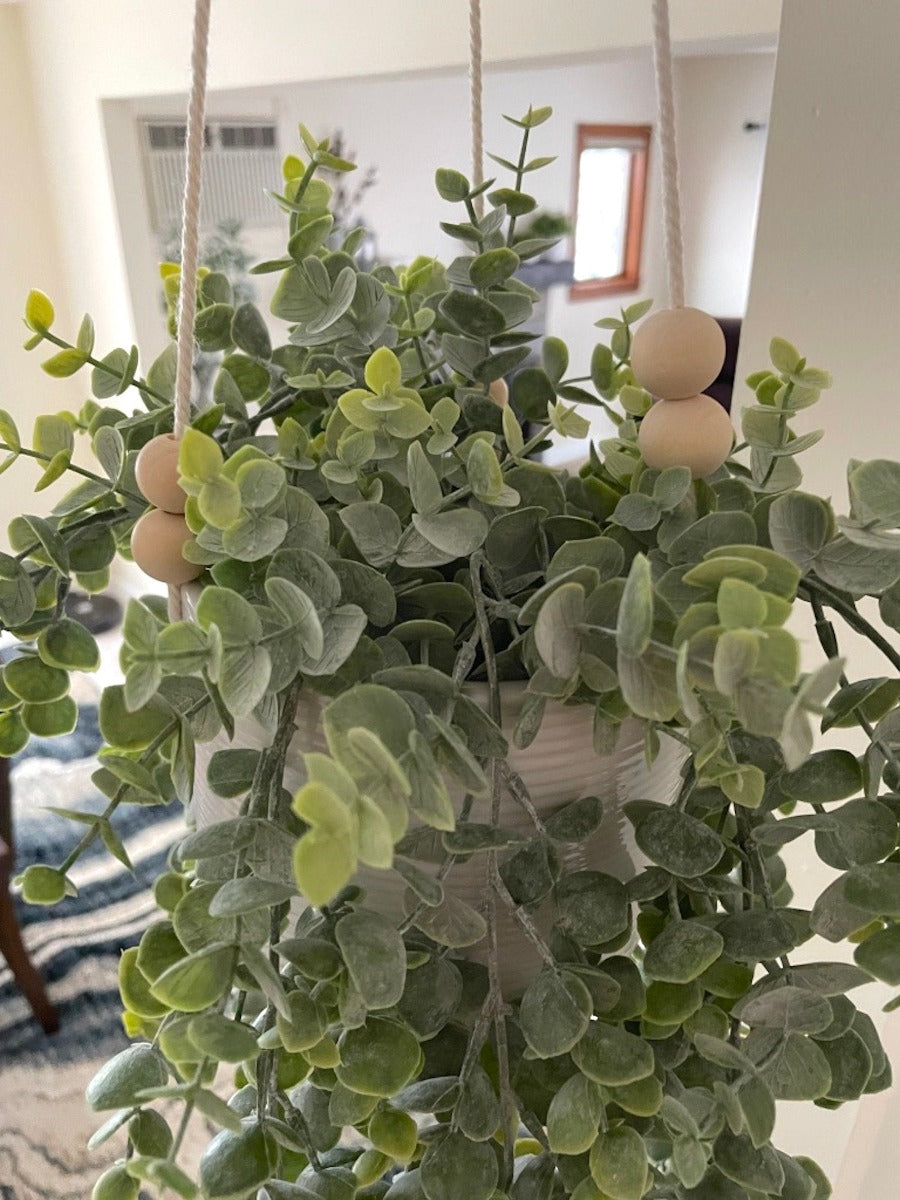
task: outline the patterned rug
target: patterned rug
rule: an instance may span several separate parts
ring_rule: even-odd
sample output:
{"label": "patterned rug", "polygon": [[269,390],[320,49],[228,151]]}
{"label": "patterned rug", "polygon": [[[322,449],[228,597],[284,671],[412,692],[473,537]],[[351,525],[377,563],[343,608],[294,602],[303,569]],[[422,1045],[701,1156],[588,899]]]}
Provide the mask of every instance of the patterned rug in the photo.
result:
{"label": "patterned rug", "polygon": [[[80,893],[53,910],[18,905],[24,937],[36,966],[41,970],[60,1016],[60,1032],[49,1037],[42,1032],[16,988],[4,961],[0,958],[0,1199],[5,1200],[87,1200],[97,1174],[122,1151],[117,1139],[89,1154],[85,1141],[104,1118],[90,1112],[83,1098],[84,1086],[104,1060],[128,1044],[121,1026],[117,978],[118,957],[123,949],[136,943],[155,911],[150,886],[163,870],[167,851],[184,826],[181,806],[168,809],[131,807],[113,818],[136,869],[134,878],[99,845],[92,848],[71,873]],[[64,739],[36,739],[16,761],[12,772],[13,814],[18,869],[32,862],[59,862],[79,837],[84,828],[45,811],[47,806],[98,812],[105,803],[91,782],[99,738],[96,707],[84,707],[76,731]]]}

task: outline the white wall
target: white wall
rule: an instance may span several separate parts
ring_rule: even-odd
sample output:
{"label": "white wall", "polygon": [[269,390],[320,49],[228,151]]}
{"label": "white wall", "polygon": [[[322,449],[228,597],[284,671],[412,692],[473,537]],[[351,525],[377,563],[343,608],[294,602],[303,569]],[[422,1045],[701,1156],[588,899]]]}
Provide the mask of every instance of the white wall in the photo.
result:
{"label": "white wall", "polygon": [[[741,346],[739,377],[766,363],[768,342],[774,333],[794,341],[811,362],[833,371],[834,386],[797,426],[825,428],[826,437],[802,458],[809,489],[835,498],[838,511],[846,511],[845,465],[850,457],[900,456],[897,415],[897,314],[900,309],[900,143],[893,133],[900,122],[900,88],[897,83],[896,48],[900,41],[900,5],[882,0],[853,5],[837,0],[793,0],[784,6],[748,307]],[[787,1104],[778,1123],[782,1143],[794,1152],[808,1146],[834,1179],[836,1200],[894,1200],[898,1193],[897,1129],[900,1122],[900,1098],[896,1089],[832,1113]],[[880,1025],[896,1068],[900,1051],[900,1019],[877,1011],[890,990],[875,987],[864,1002]],[[884,673],[885,663],[859,640],[842,634],[842,647],[849,649],[850,678]],[[826,885],[829,874],[798,849],[792,863],[805,879],[806,902]]]}
{"label": "white wall", "polygon": [[[39,105],[42,135],[60,187],[53,196],[58,227],[79,232],[62,246],[62,265],[72,288],[96,317],[101,340],[129,341],[133,330],[121,243],[111,235],[115,218],[99,101],[148,93],[159,95],[184,91],[188,73],[191,5],[182,0],[29,0],[25,6],[30,46],[40,69]],[[332,0],[326,5],[301,4],[293,0],[222,0],[214,6],[210,52],[210,86],[224,89],[304,79],[315,80],[457,66],[467,61],[467,4],[416,0]],[[488,0],[485,6],[485,62],[528,60],[646,45],[649,39],[649,6],[606,0],[569,0],[562,6],[531,0]],[[779,0],[718,0],[677,0],[672,4],[675,40],[771,38],[778,22]],[[395,127],[398,140],[404,137],[404,121],[398,113]]]}
{"label": "white wall", "polygon": [[[439,231],[440,219],[457,219],[454,209],[436,196],[433,171],[442,164],[469,171],[468,83],[462,71],[407,76],[328,81],[214,92],[208,101],[211,116],[257,115],[277,120],[283,152],[298,148],[297,121],[302,120],[319,135],[342,129],[362,169],[376,164],[379,183],[364,197],[363,214],[377,232],[379,254],[393,262],[409,261],[416,253],[433,253],[448,261],[459,247]],[[718,314],[741,313],[744,306],[765,133],[747,134],[741,129],[744,119],[766,121],[773,63],[771,53],[680,58],[677,73],[689,295],[692,301]],[[485,77],[485,130],[487,147],[514,158],[519,135],[501,116],[521,114],[531,104],[553,103],[555,116],[531,136],[534,153],[556,152],[557,161],[528,180],[543,208],[573,212],[576,129],[579,123],[654,123],[656,102],[648,52],[558,66],[490,69]],[[182,114],[183,97],[146,97],[106,103],[106,122],[122,236],[140,345],[156,353],[165,335],[158,304],[157,247],[150,233],[135,130],[140,117]],[[598,333],[593,323],[642,295],[666,302],[658,174],[658,150],[651,148],[641,285],[636,294],[572,301],[567,287],[553,288],[548,302],[548,328],[570,345],[573,373],[585,374]],[[487,161],[488,174],[504,173]],[[282,252],[276,241],[268,254]]]}
{"label": "white wall", "polygon": [[767,130],[744,131],[746,121],[767,125],[775,65],[774,53],[740,55],[702,56],[678,59],[675,74],[678,138],[685,247],[686,289],[690,302],[717,316],[738,316],[744,313],[749,282],[756,216]]}

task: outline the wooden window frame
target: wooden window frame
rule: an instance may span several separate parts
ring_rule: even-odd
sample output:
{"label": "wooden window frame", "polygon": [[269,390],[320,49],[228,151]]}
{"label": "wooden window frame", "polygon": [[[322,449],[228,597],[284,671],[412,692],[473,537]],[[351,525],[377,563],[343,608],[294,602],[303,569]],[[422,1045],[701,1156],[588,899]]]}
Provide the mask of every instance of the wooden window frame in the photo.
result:
{"label": "wooden window frame", "polygon": [[574,280],[570,286],[570,300],[594,299],[611,295],[636,291],[639,287],[649,153],[652,131],[651,125],[580,124],[577,128],[574,182],[574,202],[575,226],[571,240],[573,261],[577,228],[581,154],[598,139],[638,141],[643,145],[632,156],[629,184],[628,211],[625,239],[624,270],[618,275],[602,279]]}

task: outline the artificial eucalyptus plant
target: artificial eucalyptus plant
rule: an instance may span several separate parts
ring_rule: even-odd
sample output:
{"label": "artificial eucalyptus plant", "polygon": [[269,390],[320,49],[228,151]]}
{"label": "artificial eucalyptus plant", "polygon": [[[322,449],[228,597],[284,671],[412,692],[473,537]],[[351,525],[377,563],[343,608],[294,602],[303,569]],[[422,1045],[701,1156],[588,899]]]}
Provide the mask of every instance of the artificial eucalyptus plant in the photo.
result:
{"label": "artificial eucalyptus plant", "polygon": [[[741,442],[724,468],[697,482],[686,468],[646,469],[635,440],[651,401],[629,372],[630,331],[649,305],[629,306],[593,355],[589,377],[571,377],[565,345],[521,332],[537,296],[515,274],[548,243],[518,233],[533,207],[528,141],[551,111],[539,108],[512,122],[522,134],[510,186],[474,188],[458,171],[438,170],[437,191],[460,212],[441,226],[461,247],[448,267],[431,258],[363,273],[354,257],[357,234],[330,250],[329,189],[317,173],[350,167],[301,127],[307,159],[287,158],[279,204],[289,216],[288,255],[256,269],[282,272],[271,311],[287,325],[286,341],[273,348],[265,319],[215,272],[198,278],[197,347],[224,352],[211,406],[197,413],[179,451],[191,560],[203,566],[194,620],[169,621],[161,597],[131,601],[124,623],[123,682],[103,692],[97,786],[109,799],[101,815],[67,812],[83,833],[63,863],[29,865],[21,884],[30,902],[64,902],[77,859],[98,837],[128,866],[114,823],[119,806],[191,801],[197,743],[232,739],[210,757],[206,787],[240,805],[233,819],[187,833],[155,887],[160,917],[120,960],[125,1029],[135,1042],[92,1080],[87,1100],[110,1117],[92,1141],[121,1138],[122,1158],[97,1183],[96,1200],[135,1198],[140,1187],[217,1200],[503,1200],[761,1200],[825,1200],[831,1189],[816,1163],[782,1153],[770,1142],[779,1099],[832,1107],[890,1086],[890,1069],[873,1023],[850,996],[873,977],[900,984],[900,658],[888,632],[900,630],[900,465],[849,462],[849,516],[802,490],[797,455],[818,438],[791,425],[830,382],[784,340],[772,341],[772,366],[753,375]],[[48,298],[30,294],[28,348],[55,346],[43,369],[57,377],[88,367],[93,395],[80,412],[38,417],[30,447],[3,415],[4,468],[27,456],[42,465],[39,490],[69,470],[83,477],[47,517],[17,516],[0,563],[0,619],[22,644],[1,675],[0,747],[10,756],[33,734],[65,733],[76,720],[68,673],[97,666],[95,642],[63,613],[69,584],[99,591],[145,505],[133,475],[138,449],[172,425],[173,347],[139,374],[136,348],[96,356],[89,317],[72,344],[57,331]],[[630,880],[565,866],[565,849],[602,829],[608,797],[583,797],[542,818],[507,760],[508,745],[528,746],[550,705],[590,706],[601,757],[625,720],[641,721],[648,760],[671,738],[683,752],[680,793],[670,807],[647,794],[626,810],[645,863]],[[504,995],[498,978],[497,911],[511,910],[540,963],[523,994]],[[581,405],[600,405],[614,428],[573,475],[541,464],[538,453],[551,436],[586,438]],[[293,796],[282,783],[299,701],[322,698],[325,748],[305,756],[306,783]],[[797,838],[836,873],[810,911],[795,905],[780,849]],[[403,920],[372,910],[354,879],[360,866],[397,874],[408,891]],[[837,645],[843,624],[868,637],[885,663],[881,676],[860,679]],[[443,890],[456,864],[485,855],[485,894],[469,905]],[[182,1166],[182,1137],[193,1113],[217,1127],[194,1180]],[[823,656],[804,665],[788,618],[811,607]],[[808,961],[811,936],[856,943],[855,961]],[[516,727],[497,722],[506,681],[528,681]],[[863,749],[813,749],[815,729],[861,731]],[[507,793],[534,818],[528,835],[511,834],[497,819]],[[77,437],[93,446],[95,472],[71,459]],[[860,611],[861,597],[878,597],[883,630]],[[267,749],[245,738],[249,717],[266,732]],[[165,279],[173,303],[181,280],[171,267]],[[513,376],[508,406],[496,381]],[[487,944],[486,967],[467,956]]]}

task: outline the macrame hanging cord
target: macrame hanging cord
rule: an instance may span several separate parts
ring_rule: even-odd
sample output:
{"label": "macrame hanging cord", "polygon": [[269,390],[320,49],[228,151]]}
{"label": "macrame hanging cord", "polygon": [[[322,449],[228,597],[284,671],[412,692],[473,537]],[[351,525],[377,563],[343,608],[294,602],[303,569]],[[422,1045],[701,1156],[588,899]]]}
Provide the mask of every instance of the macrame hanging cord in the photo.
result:
{"label": "macrame hanging cord", "polygon": [[665,231],[665,248],[670,306],[677,308],[684,307],[683,239],[681,219],[675,121],[673,71],[668,0],[652,0],[652,32],[653,56],[658,114],[658,127],[662,166],[662,194]]}
{"label": "macrame hanging cord", "polygon": [[[173,432],[176,439],[180,439],[190,422],[190,415],[194,349],[194,324],[196,312],[196,280],[199,261],[199,246],[202,155],[205,137],[205,111],[208,51],[211,0],[197,0],[195,6],[191,66],[191,88],[187,120],[185,181],[182,212],[181,261],[181,279],[177,315],[176,371]],[[183,613],[181,588],[170,584],[168,600],[170,620],[181,620]]]}
{"label": "macrame hanging cord", "polygon": [[[480,187],[483,181],[483,113],[482,28],[481,0],[470,0],[469,25],[469,47],[470,51],[469,64],[471,141],[472,155],[472,183],[474,188]],[[483,215],[484,205],[483,194],[479,194],[474,201],[476,213],[480,219]]]}

